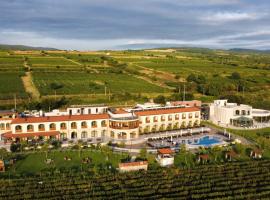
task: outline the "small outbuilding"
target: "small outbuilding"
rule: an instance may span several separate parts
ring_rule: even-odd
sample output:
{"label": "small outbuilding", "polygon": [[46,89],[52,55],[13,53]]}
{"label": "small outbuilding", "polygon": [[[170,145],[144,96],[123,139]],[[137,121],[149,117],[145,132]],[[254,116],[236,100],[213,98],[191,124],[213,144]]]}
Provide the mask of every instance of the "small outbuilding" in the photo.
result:
{"label": "small outbuilding", "polygon": [[148,167],[148,161],[135,161],[133,162],[129,162],[119,163],[119,171],[121,172],[125,172],[134,171],[143,170],[147,171]]}
{"label": "small outbuilding", "polygon": [[168,148],[164,148],[162,149],[158,149],[158,153],[156,158],[157,162],[161,165],[160,166],[164,167],[166,166],[170,166],[174,164],[174,151],[172,149]]}

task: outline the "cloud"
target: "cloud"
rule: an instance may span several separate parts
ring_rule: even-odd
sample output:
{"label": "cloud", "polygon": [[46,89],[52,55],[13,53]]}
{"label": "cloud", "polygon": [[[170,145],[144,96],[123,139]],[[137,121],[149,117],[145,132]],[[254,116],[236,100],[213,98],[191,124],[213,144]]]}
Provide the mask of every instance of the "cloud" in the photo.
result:
{"label": "cloud", "polygon": [[141,44],[150,43],[168,45],[174,43],[180,45],[187,45],[225,48],[238,45],[256,45],[255,41],[259,43],[258,47],[261,48],[261,41],[267,41],[270,37],[268,30],[270,30],[269,18],[270,2],[266,0],[260,0],[256,1],[250,0],[175,0],[88,0],[65,0],[65,2],[52,0],[1,0],[0,13],[0,43],[20,44],[82,50],[89,49],[111,49],[119,45],[128,45],[134,43]]}
{"label": "cloud", "polygon": [[215,13],[209,13],[201,18],[202,21],[205,21],[217,23],[221,23],[230,22],[248,20],[256,20],[261,18],[265,16],[265,14],[260,13],[256,13],[238,12],[219,12]]}

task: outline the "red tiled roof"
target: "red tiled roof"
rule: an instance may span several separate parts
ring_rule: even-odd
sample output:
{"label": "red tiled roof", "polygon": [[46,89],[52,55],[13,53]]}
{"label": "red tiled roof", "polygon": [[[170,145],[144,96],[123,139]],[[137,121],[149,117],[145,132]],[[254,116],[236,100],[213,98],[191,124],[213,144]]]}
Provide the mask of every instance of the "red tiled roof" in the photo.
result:
{"label": "red tiled roof", "polygon": [[176,113],[189,112],[200,111],[200,109],[196,107],[188,107],[184,108],[167,108],[161,109],[147,110],[139,111],[135,111],[136,114],[140,116],[152,115],[156,115],[167,114]]}
{"label": "red tiled roof", "polygon": [[24,138],[28,137],[41,136],[55,136],[60,134],[60,132],[58,131],[52,131],[48,132],[41,132],[27,133],[11,134],[13,133],[9,132],[2,134],[2,137],[7,138]]}
{"label": "red tiled roof", "polygon": [[86,120],[91,120],[104,119],[108,119],[110,115],[106,114],[91,114],[89,115],[71,115],[57,116],[39,117],[33,117],[19,118],[13,119],[11,123],[14,124],[31,123],[49,122],[67,121],[71,121]]}
{"label": "red tiled roof", "polygon": [[119,163],[119,167],[126,167],[137,166],[146,165],[149,163],[146,161],[139,161],[135,162],[131,162],[123,163]]}
{"label": "red tiled roof", "polygon": [[169,148],[164,148],[162,149],[158,149],[158,153],[161,154],[171,154],[174,152]]}

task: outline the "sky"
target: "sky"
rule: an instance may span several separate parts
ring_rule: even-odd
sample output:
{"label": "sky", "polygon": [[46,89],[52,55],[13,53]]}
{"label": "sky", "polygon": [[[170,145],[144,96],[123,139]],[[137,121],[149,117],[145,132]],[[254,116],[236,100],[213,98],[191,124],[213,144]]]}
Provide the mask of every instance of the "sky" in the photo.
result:
{"label": "sky", "polygon": [[52,47],[60,49],[77,50],[125,49],[151,46],[156,47],[189,46],[196,47],[219,48],[225,49],[234,48],[270,49],[270,0],[0,0],[0,44],[8,44],[25,45],[43,47]]}

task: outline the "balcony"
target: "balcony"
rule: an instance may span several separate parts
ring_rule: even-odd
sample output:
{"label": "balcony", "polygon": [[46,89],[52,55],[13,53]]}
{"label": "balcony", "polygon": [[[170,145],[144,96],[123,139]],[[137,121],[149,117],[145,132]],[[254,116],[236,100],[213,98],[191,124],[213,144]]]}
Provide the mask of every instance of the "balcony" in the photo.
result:
{"label": "balcony", "polygon": [[92,125],[92,128],[97,128],[97,125]]}
{"label": "balcony", "polygon": [[66,130],[68,128],[64,127],[59,128],[62,130]]}
{"label": "balcony", "polygon": [[45,131],[45,128],[39,128],[39,131]]}
{"label": "balcony", "polygon": [[33,132],[35,130],[31,129],[28,129],[27,132]]}
{"label": "balcony", "polygon": [[87,125],[83,125],[85,126],[81,126],[81,128],[86,129],[87,127]]}

